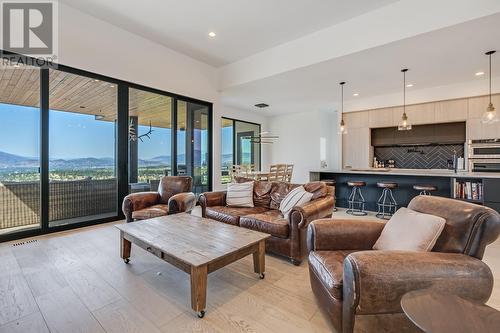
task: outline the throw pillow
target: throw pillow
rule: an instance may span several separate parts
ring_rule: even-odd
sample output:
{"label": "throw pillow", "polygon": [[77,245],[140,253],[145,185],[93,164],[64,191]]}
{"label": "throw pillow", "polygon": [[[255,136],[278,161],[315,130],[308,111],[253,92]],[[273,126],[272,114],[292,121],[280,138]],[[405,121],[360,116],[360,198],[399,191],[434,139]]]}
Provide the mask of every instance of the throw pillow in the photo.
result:
{"label": "throw pillow", "polygon": [[303,186],[299,186],[290,191],[281,202],[279,209],[282,213],[287,220],[293,207],[309,202],[312,198],[314,194],[306,191]]}
{"label": "throw pillow", "polygon": [[254,182],[238,183],[232,183],[228,184],[227,188],[226,201],[227,206],[238,207],[254,207],[253,198],[253,190]]}
{"label": "throw pillow", "polygon": [[393,250],[416,251],[431,251],[441,233],[445,226],[446,222],[444,218],[428,214],[416,212],[407,208],[400,208],[387,223],[377,241],[373,247],[374,250]]}

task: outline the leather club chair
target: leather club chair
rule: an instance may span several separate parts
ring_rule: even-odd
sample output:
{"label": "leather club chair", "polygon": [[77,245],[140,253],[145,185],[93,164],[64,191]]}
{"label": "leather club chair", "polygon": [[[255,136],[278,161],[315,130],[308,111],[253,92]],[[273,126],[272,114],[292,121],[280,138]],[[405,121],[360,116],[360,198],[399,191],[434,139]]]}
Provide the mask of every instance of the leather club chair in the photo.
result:
{"label": "leather club chair", "polygon": [[125,197],[122,205],[122,209],[128,223],[137,220],[141,220],[184,212],[190,212],[196,204],[196,196],[191,192],[192,184],[192,178],[188,176],[165,176],[161,178],[157,192],[141,192],[129,194]]}
{"label": "leather club chair", "polygon": [[415,211],[439,216],[446,219],[446,225],[431,252],[377,251],[371,250],[386,223],[362,219],[322,219],[314,221],[308,227],[307,243],[309,252],[309,266],[311,287],[322,308],[326,311],[338,333],[364,332],[421,332],[405,316],[400,305],[401,298],[406,293],[413,290],[432,288],[445,293],[455,294],[464,298],[484,303],[490,297],[493,286],[492,272],[482,259],[486,246],[496,240],[500,233],[500,215],[490,208],[451,199],[426,196],[418,196],[411,201],[408,207]]}

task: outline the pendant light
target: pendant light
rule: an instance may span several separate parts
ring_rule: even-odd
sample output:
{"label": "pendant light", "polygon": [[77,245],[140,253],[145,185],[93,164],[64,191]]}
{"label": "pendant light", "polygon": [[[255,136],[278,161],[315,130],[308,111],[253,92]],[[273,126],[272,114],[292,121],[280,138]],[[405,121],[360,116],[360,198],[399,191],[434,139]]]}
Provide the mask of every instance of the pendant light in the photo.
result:
{"label": "pendant light", "polygon": [[495,123],[499,121],[498,115],[492,102],[492,65],[491,61],[492,55],[497,51],[493,50],[485,53],[489,58],[489,103],[487,108],[482,117],[482,123],[486,124],[490,124]]}
{"label": "pendant light", "polygon": [[412,126],[409,121],[406,112],[406,72],[409,70],[405,68],[400,71],[403,73],[403,113],[402,118],[398,126],[398,130],[401,131],[407,131],[412,129]]}
{"label": "pendant light", "polygon": [[347,128],[343,117],[344,101],[344,86],[346,82],[340,82],[341,90],[341,114],[340,131],[341,134],[347,134]]}

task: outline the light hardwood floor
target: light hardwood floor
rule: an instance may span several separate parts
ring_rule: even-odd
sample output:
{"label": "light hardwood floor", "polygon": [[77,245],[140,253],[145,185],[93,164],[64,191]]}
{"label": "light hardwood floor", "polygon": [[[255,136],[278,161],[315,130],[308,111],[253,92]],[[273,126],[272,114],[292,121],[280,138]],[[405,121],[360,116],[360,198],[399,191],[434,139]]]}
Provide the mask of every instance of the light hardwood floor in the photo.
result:
{"label": "light hardwood floor", "polygon": [[[189,276],[133,245],[130,265],[125,265],[119,256],[119,231],[110,223],[103,225],[39,237],[36,242],[15,246],[10,243],[0,244],[0,333],[9,332],[142,332],[146,333],[169,332],[329,332],[333,330],[325,316],[319,310],[309,285],[307,264],[297,267],[278,257],[266,255],[266,279],[261,281],[254,273],[251,256],[245,258],[209,275],[207,302],[207,314],[204,319],[198,319],[190,309]],[[500,310],[500,241],[487,248],[485,259],[494,272],[496,286],[489,303]],[[346,216],[342,211],[337,216]]]}

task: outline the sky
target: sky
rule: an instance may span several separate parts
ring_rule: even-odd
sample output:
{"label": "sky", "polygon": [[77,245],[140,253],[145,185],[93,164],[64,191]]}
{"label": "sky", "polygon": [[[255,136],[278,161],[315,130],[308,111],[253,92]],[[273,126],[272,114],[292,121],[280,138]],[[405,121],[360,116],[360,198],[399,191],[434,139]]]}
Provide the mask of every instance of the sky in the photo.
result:
{"label": "sky", "polygon": [[[115,136],[114,123],[105,121],[95,120],[94,116],[90,115],[65,112],[50,110],[49,117],[49,153],[51,159],[67,159],[87,157],[105,158],[114,156]],[[36,108],[5,104],[0,104],[0,117],[2,121],[0,135],[0,151],[27,157],[39,157],[39,138],[40,134],[39,123],[40,109]],[[171,129],[154,128],[150,139],[145,138],[143,142],[139,141],[139,159],[149,159],[159,156],[171,155]],[[232,152],[231,131],[228,136],[224,128],[223,133],[223,154]],[[185,140],[178,140],[178,152],[185,151]],[[149,130],[149,126],[139,126],[139,135],[145,133]],[[202,136],[203,144],[206,144],[206,135]],[[178,132],[178,139],[184,134]]]}

